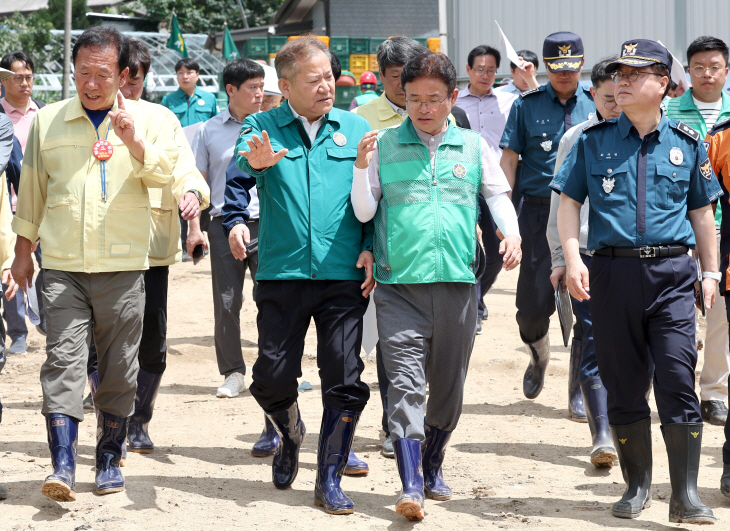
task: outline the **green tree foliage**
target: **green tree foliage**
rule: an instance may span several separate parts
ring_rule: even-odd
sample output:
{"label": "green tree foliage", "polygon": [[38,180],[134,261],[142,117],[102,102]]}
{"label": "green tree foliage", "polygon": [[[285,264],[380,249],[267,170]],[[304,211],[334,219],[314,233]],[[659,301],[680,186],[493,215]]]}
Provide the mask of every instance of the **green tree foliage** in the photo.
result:
{"label": "green tree foliage", "polygon": [[56,59],[62,55],[62,42],[51,35],[50,30],[54,29],[53,23],[40,16],[38,12],[25,16],[16,11],[12,16],[0,22],[0,57],[13,51],[21,50],[33,58],[37,70],[42,70],[43,63]]}
{"label": "green tree foliage", "polygon": [[[35,14],[39,19],[50,22],[54,29],[64,30],[64,20],[65,0],[49,0],[48,8],[39,10]],[[82,30],[87,28],[91,25],[85,14],[90,11],[87,6],[86,0],[72,0],[72,30]]]}
{"label": "green tree foliage", "polygon": [[[220,31],[226,21],[230,30],[244,27],[239,7],[235,0],[138,0],[131,5],[133,9],[145,8],[150,19],[169,22],[173,9],[175,10],[181,29],[183,33],[208,33]],[[285,0],[243,0],[248,21],[250,27],[270,24],[273,16]]]}

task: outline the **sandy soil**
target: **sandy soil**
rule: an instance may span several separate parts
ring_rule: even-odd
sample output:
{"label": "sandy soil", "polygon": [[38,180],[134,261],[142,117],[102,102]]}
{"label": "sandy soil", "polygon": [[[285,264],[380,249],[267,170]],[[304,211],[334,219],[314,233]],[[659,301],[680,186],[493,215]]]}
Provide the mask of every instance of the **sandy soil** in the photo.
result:
{"label": "sandy soil", "polygon": [[[60,504],[41,496],[41,483],[50,470],[38,375],[44,356],[44,339],[33,330],[28,337],[29,354],[10,357],[0,379],[4,416],[0,429],[0,480],[8,486],[9,498],[0,503],[0,530],[216,530],[267,530],[350,529],[378,531],[405,529],[475,529],[480,528],[589,530],[602,528],[667,530],[682,527],[668,522],[669,476],[657,415],[653,415],[654,464],[654,501],[636,521],[612,518],[609,507],[624,491],[620,468],[597,470],[589,463],[590,438],[588,426],[567,420],[568,349],[555,346],[545,388],[536,401],[525,400],[520,387],[527,360],[517,334],[514,303],[517,272],[502,273],[487,298],[489,316],[483,335],[477,337],[468,379],[463,415],[448,450],[443,472],[455,495],[451,501],[426,503],[426,519],[420,523],[407,522],[393,511],[399,484],[395,461],[379,454],[381,412],[374,359],[367,362],[363,378],[370,385],[373,395],[358,427],[353,449],[371,465],[368,477],[343,479],[343,485],[357,507],[354,516],[330,516],[313,505],[317,438],[321,415],[321,401],[314,355],[316,341],[312,326],[308,337],[302,377],[313,385],[313,391],[301,393],[300,404],[309,434],[302,451],[300,473],[291,490],[278,492],[271,483],[270,459],[253,458],[248,452],[260,433],[264,416],[248,391],[235,399],[217,399],[214,392],[222,380],[215,361],[210,269],[208,259],[198,268],[186,263],[172,268],[169,310],[169,360],[150,431],[157,448],[151,455],[130,454],[125,468],[126,492],[101,497],[94,494],[94,420],[88,417],[80,426],[76,502]],[[719,529],[730,529],[730,501],[720,494],[722,428],[706,426],[699,484],[701,497],[715,512]],[[255,308],[247,281],[247,296],[241,316],[244,354],[249,366],[256,358]],[[555,317],[550,332],[553,344],[559,344],[559,326]]]}

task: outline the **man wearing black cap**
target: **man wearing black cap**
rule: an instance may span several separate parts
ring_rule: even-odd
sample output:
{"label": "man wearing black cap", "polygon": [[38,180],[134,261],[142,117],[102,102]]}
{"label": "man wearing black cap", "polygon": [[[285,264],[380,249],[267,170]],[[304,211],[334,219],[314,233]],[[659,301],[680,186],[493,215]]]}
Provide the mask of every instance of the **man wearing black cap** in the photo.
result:
{"label": "man wearing black cap", "polygon": [[[668,119],[659,108],[669,86],[672,58],[665,48],[655,41],[639,39],[624,42],[620,58],[606,67],[617,84],[614,95],[623,112],[617,119],[603,120],[584,130],[550,186],[562,195],[558,215],[558,228],[566,259],[568,287],[572,296],[581,301],[589,298],[599,370],[608,393],[608,417],[627,488],[621,500],[612,506],[613,516],[635,519],[651,501],[652,454],[650,409],[647,400],[653,366],[654,392],[668,456],[672,493],[669,503],[669,522],[702,524],[716,522],[712,511],[698,499],[697,482],[703,426],[695,385],[696,352],[694,314],[697,268],[687,250],[696,247],[702,263],[701,284],[707,309],[713,305],[718,279],[712,205],[722,193],[699,133],[684,123]],[[579,255],[579,208],[587,196],[590,200],[588,250],[594,250],[589,272]]]}
{"label": "man wearing black cap", "polygon": [[[586,121],[595,111],[595,105],[588,89],[578,86],[584,61],[583,43],[578,35],[568,32],[550,34],[544,41],[543,52],[549,83],[524,93],[513,104],[500,144],[503,152],[500,164],[508,179],[510,186],[514,187],[519,154],[523,161],[518,189],[524,200],[519,217],[523,254],[516,295],[517,318],[521,339],[525,343],[530,362],[523,378],[523,391],[526,398],[534,399],[541,393],[550,354],[548,333],[550,317],[556,310],[551,279],[551,255],[546,236],[551,194],[549,184],[553,175],[558,145],[564,133],[574,125]],[[580,348],[573,348],[571,352],[570,405],[571,419],[586,421],[579,383]]]}

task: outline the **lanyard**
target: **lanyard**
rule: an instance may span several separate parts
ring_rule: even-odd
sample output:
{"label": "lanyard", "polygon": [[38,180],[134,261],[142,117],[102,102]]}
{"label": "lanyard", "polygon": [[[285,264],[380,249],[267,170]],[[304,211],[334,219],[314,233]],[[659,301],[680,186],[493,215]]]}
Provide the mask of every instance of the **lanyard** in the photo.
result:
{"label": "lanyard", "polygon": [[111,118],[109,122],[105,138],[102,142],[100,138],[98,129],[96,126],[95,129],[97,140],[92,149],[93,154],[100,162],[101,183],[102,189],[102,198],[105,203],[107,201],[106,170],[106,161],[113,155],[113,149],[107,140],[111,126]]}
{"label": "lanyard", "polygon": [[[106,171],[106,159],[100,159],[101,174],[102,196],[103,201],[106,202],[107,200]],[[109,132],[111,127],[111,120],[110,118],[105,138],[105,142],[107,141]],[[97,128],[96,132],[97,136],[97,141],[100,141],[99,133]]]}

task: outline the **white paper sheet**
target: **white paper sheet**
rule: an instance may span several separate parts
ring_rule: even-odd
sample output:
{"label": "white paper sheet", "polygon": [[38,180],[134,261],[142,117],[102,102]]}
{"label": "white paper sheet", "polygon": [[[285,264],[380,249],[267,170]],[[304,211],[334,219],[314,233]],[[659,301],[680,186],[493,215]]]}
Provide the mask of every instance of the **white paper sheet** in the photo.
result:
{"label": "white paper sheet", "polygon": [[508,59],[517,66],[521,68],[522,66],[522,62],[511,44],[504,33],[496,20],[495,19],[495,23],[499,30],[501,37],[503,43],[506,50],[506,54]]}
{"label": "white paper sheet", "polygon": [[[677,83],[678,86],[683,85],[684,91],[690,90],[691,86],[691,82],[687,78],[687,76],[681,62],[670,52],[673,60],[673,63],[671,71],[671,78],[673,82]],[[656,41],[663,46],[664,46],[660,41]]]}
{"label": "white paper sheet", "polygon": [[33,325],[40,325],[40,320],[39,313],[37,296],[35,286],[29,287],[26,278],[25,301],[25,306],[26,314]]}
{"label": "white paper sheet", "polygon": [[375,347],[379,339],[377,327],[375,303],[374,302],[372,294],[369,298],[369,304],[363,319],[363,329],[362,348],[367,356],[369,356]]}

